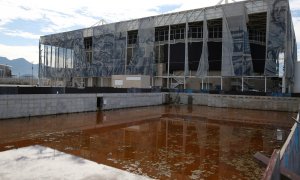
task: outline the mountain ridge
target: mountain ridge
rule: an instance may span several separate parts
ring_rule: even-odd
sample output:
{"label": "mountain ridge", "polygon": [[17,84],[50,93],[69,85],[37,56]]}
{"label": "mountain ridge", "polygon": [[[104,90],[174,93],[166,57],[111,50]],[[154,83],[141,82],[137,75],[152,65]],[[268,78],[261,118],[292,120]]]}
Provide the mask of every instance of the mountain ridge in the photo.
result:
{"label": "mountain ridge", "polygon": [[13,75],[18,77],[24,75],[32,74],[32,67],[33,69],[33,76],[37,77],[38,75],[38,64],[33,64],[28,61],[24,58],[19,58],[11,60],[5,57],[1,56],[0,57],[0,64],[3,64],[11,66],[12,74]]}

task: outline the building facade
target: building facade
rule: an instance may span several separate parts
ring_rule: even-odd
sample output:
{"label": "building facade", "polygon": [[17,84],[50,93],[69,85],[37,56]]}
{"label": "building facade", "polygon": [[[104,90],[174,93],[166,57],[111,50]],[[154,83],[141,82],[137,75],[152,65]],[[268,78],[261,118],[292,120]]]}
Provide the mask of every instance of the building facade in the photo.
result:
{"label": "building facade", "polygon": [[39,77],[51,79],[51,85],[58,83],[68,86],[112,86],[112,76],[121,75],[150,76],[150,85],[171,88],[176,88],[230,90],[284,91],[292,91],[294,83],[295,65],[297,58],[297,47],[290,9],[288,0],[258,0],[256,1],[245,1],[167,14],[108,24],[62,33],[43,36],[40,39],[40,54]]}
{"label": "building facade", "polygon": [[11,66],[6,65],[2,64],[0,64],[0,78],[11,78],[12,76]]}

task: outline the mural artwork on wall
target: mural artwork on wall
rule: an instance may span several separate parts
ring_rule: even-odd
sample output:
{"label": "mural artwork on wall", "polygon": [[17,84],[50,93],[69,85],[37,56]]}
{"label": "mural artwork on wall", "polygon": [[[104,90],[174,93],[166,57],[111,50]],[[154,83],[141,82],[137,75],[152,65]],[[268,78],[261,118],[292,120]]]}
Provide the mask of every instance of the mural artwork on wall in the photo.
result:
{"label": "mural artwork on wall", "polygon": [[127,74],[153,75],[155,73],[154,64],[154,50],[155,34],[154,21],[153,17],[148,17],[150,18],[144,18],[139,20],[138,38],[137,42],[138,43],[134,45],[133,53],[133,57],[130,61],[129,59],[129,63],[127,66]]}
{"label": "mural artwork on wall", "polygon": [[223,21],[223,36],[222,47],[223,45],[222,52],[222,76],[239,76],[252,75],[253,71],[253,67],[251,53],[250,49],[249,38],[247,30],[247,14],[245,10],[245,6],[244,3],[236,3],[238,4],[226,5],[223,6],[223,14],[224,12]]}
{"label": "mural artwork on wall", "polygon": [[265,75],[270,76],[274,76],[278,75],[279,71],[278,69],[279,67],[279,54],[285,52],[285,46],[284,42],[286,31],[286,22],[287,4],[286,0],[271,0],[269,1],[270,5],[270,8],[268,16],[269,22],[268,20],[269,33],[268,31],[267,53],[267,57],[265,65]]}

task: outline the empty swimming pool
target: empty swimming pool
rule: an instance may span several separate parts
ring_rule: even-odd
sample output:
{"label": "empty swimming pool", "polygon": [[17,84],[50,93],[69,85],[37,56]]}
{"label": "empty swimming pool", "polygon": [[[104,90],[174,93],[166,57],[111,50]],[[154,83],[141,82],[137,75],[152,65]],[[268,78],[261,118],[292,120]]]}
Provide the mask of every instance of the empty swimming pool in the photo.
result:
{"label": "empty swimming pool", "polygon": [[252,157],[258,151],[271,156],[273,149],[281,147],[293,123],[291,118],[293,114],[285,112],[277,112],[219,108],[213,108],[201,106],[171,105],[173,106],[159,106],[125,109],[111,111],[83,113],[16,119],[0,120],[0,151],[33,145],[41,145],[96,162],[152,178],[161,179],[259,179],[265,169]]}

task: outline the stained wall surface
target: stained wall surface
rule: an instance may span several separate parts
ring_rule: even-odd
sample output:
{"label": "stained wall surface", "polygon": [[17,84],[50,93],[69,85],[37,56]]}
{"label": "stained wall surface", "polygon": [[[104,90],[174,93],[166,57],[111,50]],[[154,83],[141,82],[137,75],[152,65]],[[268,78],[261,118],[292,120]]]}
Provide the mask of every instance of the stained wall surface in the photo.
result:
{"label": "stained wall surface", "polygon": [[159,105],[166,103],[172,103],[200,105],[206,106],[247,109],[269,110],[278,111],[297,112],[300,104],[299,98],[277,97],[244,96],[223,95],[207,94],[203,94],[169,93],[171,94],[163,93],[106,93],[104,94],[56,94],[22,95],[0,95],[0,119],[22,117],[45,115],[93,111],[100,109],[104,110],[113,109],[136,107]]}
{"label": "stained wall surface", "polygon": [[[165,93],[118,93],[116,94],[52,94],[30,95],[0,95],[0,119],[23,117],[37,116],[44,115],[59,114],[81,112],[95,111],[99,108],[103,110],[145,106],[160,105],[165,102]],[[97,99],[99,102],[99,98],[102,98],[102,107],[97,106]]]}
{"label": "stained wall surface", "polygon": [[265,110],[280,111],[297,112],[300,104],[300,98],[278,97],[272,97],[256,96],[234,95],[227,95],[205,94],[191,94],[179,93],[181,94],[174,93],[170,93],[171,97],[175,102],[185,104],[202,105],[214,107],[233,108],[248,109]]}

